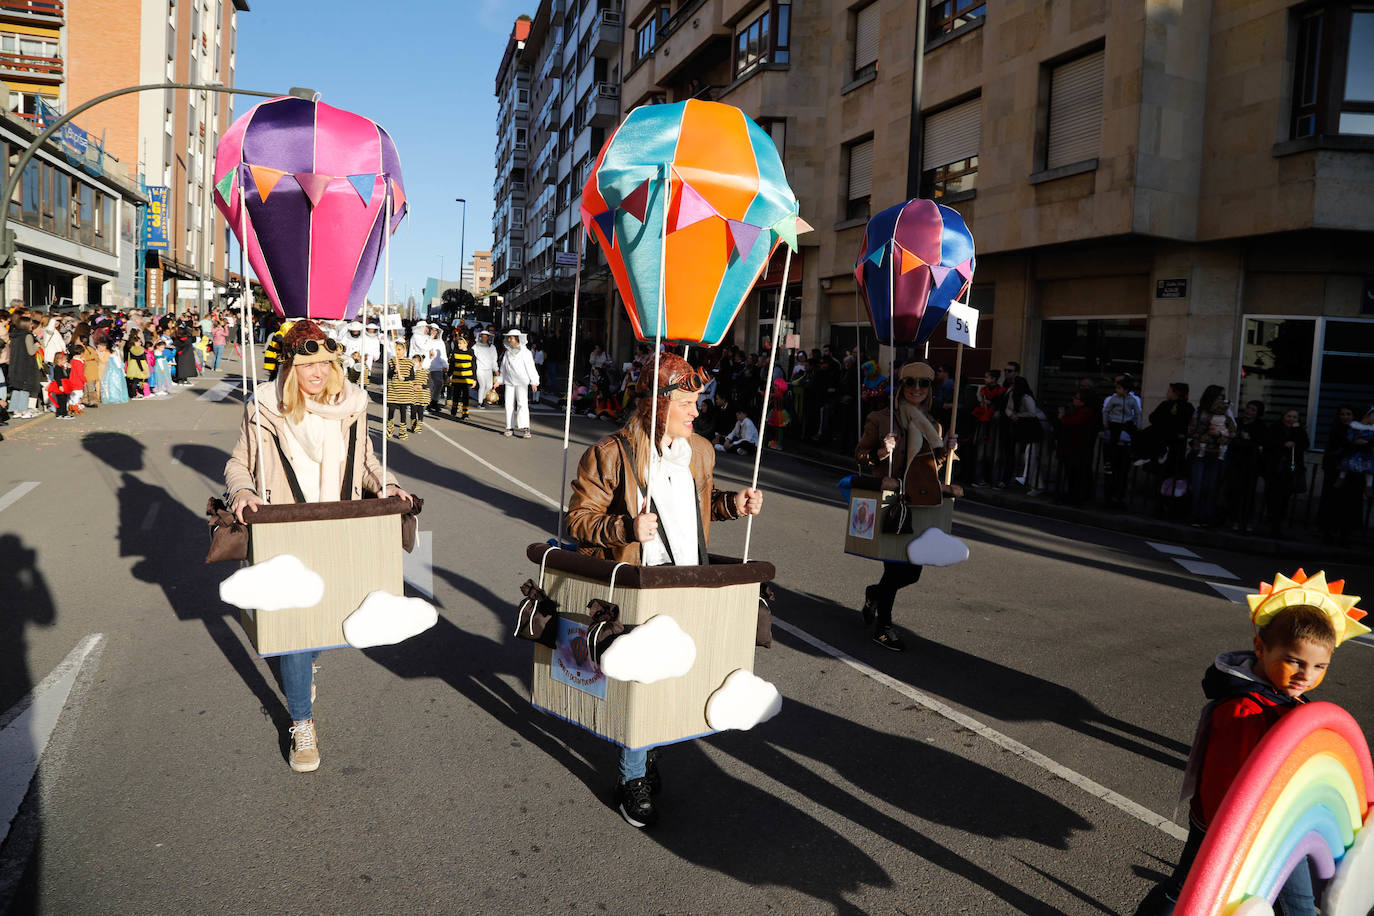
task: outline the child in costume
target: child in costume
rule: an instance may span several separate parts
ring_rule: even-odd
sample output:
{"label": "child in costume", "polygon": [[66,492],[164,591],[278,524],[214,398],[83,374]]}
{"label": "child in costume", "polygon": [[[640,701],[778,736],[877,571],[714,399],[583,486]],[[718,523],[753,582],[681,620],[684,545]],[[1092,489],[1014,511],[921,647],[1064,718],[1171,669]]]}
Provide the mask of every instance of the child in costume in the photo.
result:
{"label": "child in costume", "polygon": [[129,402],[128,383],[124,370],[118,341],[115,341],[113,353],[109,344],[101,343],[97,351],[105,353],[105,366],[101,376],[101,401],[105,404],[120,404]]}
{"label": "child in costume", "polygon": [[461,419],[467,420],[469,415],[470,391],[477,386],[474,355],[469,349],[468,339],[461,333],[455,334],[453,351],[450,356],[449,391],[449,403],[452,417],[459,417],[458,411],[461,404]]}
{"label": "child in costume", "polygon": [[68,402],[69,396],[66,389],[66,385],[71,373],[67,353],[59,348],[54,355],[50,370],[52,379],[46,387],[46,393],[58,419],[70,419],[71,415],[68,409]]}
{"label": "child in costume", "polygon": [[[759,514],[763,496],[757,488],[730,492],[713,487],[715,452],[710,443],[693,432],[697,397],[702,381],[700,374],[678,355],[666,354],[661,359],[655,390],[645,390],[624,428],[590,447],[579,462],[567,513],[568,531],[580,543],[580,552],[614,561],[645,565],[697,566],[707,561],[703,548],[709,546],[710,522]],[[658,820],[653,796],[660,787],[656,749],[625,749],[620,754],[616,804],[624,820],[640,829]],[[649,480],[653,480],[649,508],[643,506]],[[656,398],[656,436],[649,433]],[[641,375],[647,382],[651,368]]]}
{"label": "child in costume", "polygon": [[[1343,594],[1343,581],[1327,583],[1323,572],[1309,578],[1300,568],[1291,578],[1280,574],[1247,599],[1254,628],[1253,651],[1222,652],[1207,670],[1201,683],[1210,703],[1203,709],[1185,774],[1182,796],[1190,798],[1190,831],[1181,859],[1171,878],[1151,892],[1136,911],[1137,916],[1165,916],[1171,914],[1210,824],[1243,764],[1267,732],[1283,715],[1307,700],[1305,694],[1323,682],[1334,648],[1352,636],[1371,631],[1359,621],[1366,613],[1355,607],[1360,598]],[[1316,916],[1310,870],[1304,861],[1296,867],[1276,899],[1284,916]]]}
{"label": "child in costume", "polygon": [[75,416],[84,413],[82,402],[87,380],[84,355],[85,347],[78,341],[73,341],[68,347],[69,374],[63,385],[63,390],[68,396],[68,411]]}
{"label": "child in costume", "polygon": [[[398,339],[394,348],[395,355],[388,368],[388,374],[386,382],[386,394],[388,402],[388,415],[385,428],[385,435],[389,438],[393,437],[404,440],[408,437],[407,426],[414,393],[414,363],[406,355],[406,343]],[[393,418],[398,416],[400,422],[397,428]]]}
{"label": "child in costume", "polygon": [[154,347],[154,363],[150,382],[155,397],[165,397],[170,395],[173,381],[170,367],[175,355],[170,340],[163,336],[156,341]]}
{"label": "child in costume", "polygon": [[519,435],[524,438],[531,438],[529,411],[529,398],[531,391],[537,393],[540,383],[540,377],[531,352],[527,345],[524,332],[515,327],[506,333],[506,350],[501,362],[500,377],[505,390],[506,426],[504,436]]}

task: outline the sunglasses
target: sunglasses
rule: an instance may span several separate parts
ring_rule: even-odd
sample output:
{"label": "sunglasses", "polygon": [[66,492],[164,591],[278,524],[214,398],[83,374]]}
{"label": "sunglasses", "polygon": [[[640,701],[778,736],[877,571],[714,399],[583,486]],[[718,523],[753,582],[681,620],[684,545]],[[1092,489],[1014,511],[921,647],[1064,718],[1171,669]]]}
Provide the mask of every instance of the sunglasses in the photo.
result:
{"label": "sunglasses", "polygon": [[320,340],[316,339],[308,339],[295,346],[291,351],[291,356],[304,356],[313,355],[319,352],[322,346],[328,353],[338,353],[342,347],[333,339]]}
{"label": "sunglasses", "polygon": [[906,377],[901,380],[901,384],[903,388],[907,388],[918,387],[924,389],[930,388],[933,380],[926,378],[916,378]]}

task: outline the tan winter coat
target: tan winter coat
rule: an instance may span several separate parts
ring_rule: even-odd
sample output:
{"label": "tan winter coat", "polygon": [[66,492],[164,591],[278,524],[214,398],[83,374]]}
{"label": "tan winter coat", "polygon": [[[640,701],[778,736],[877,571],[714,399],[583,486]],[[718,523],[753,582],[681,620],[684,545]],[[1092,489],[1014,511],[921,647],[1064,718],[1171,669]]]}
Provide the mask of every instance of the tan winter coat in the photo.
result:
{"label": "tan winter coat", "polygon": [[[366,393],[350,383],[345,390],[345,402],[351,410],[342,427],[345,449],[355,427],[357,434],[349,499],[362,499],[364,495],[375,496],[383,491],[381,465],[373,450],[366,423],[368,399]],[[263,386],[256,395],[261,403],[263,492],[258,494],[269,504],[292,503],[293,494],[274,440],[285,436],[285,418],[279,413],[278,388]],[[225,468],[226,491],[230,499],[242,488],[257,492],[258,449],[254,405],[251,399],[246,406],[239,439]],[[387,474],[386,485],[395,484],[394,476]]]}
{"label": "tan winter coat", "polygon": [[[567,514],[569,534],[579,542],[581,553],[621,562],[642,564],[641,545],[633,538],[633,518],[639,513],[640,490],[632,470],[624,466],[623,455],[631,453],[628,439],[623,439],[624,453],[617,444],[618,433],[605,438],[587,450],[579,463]],[[704,437],[692,435],[689,439],[692,452],[690,467],[697,491],[703,535],[708,545],[711,520],[739,519],[734,492],[715,489],[713,483],[715,449]]]}

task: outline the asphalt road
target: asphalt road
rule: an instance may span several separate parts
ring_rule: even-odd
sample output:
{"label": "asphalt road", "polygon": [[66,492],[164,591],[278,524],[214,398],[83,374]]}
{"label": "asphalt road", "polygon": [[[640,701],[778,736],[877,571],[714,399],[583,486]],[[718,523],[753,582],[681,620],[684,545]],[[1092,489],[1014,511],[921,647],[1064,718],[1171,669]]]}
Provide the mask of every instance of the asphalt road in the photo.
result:
{"label": "asphalt road", "polygon": [[[92,634],[103,636],[83,658],[31,789],[0,853],[0,908],[47,913],[1129,913],[1182,849],[1170,819],[1199,706],[1201,673],[1216,652],[1249,644],[1244,609],[1208,582],[1250,587],[1274,572],[1267,559],[1194,548],[1191,570],[1140,538],[966,503],[958,508],[955,531],[972,549],[968,563],[927,573],[899,598],[896,616],[910,650],[896,655],[869,642],[855,611],[878,564],[843,555],[839,471],[771,452],[764,457],[765,508],[753,531],[753,554],[777,564],[776,643],[757,654],[756,671],[783,692],[783,713],[761,726],[668,748],[663,758],[662,824],[648,833],[630,829],[608,803],[616,755],[607,743],[529,707],[530,648],[508,636],[521,581],[535,572],[523,548],[552,534],[561,468],[561,415],[537,413],[534,440],[503,439],[495,411],[465,425],[443,418],[389,453],[405,487],[427,499],[420,529],[431,532],[437,627],[397,647],[327,652],[317,683],[322,766],[315,774],[293,774],[284,761],[286,719],[273,666],[257,658],[216,589],[231,568],[205,565],[204,501],[218,492],[243,408],[237,391],[212,401],[213,376],[163,401],[104,407],[75,420],[6,428],[0,461],[0,712],[0,738],[28,694]],[[1374,644],[1342,646],[1318,695],[1373,723]],[[739,553],[743,522],[713,525],[713,552]],[[573,459],[610,427],[581,417],[573,421]],[[721,457],[717,479],[740,487],[751,469],[744,458]],[[1330,569],[1373,595],[1374,567]],[[1292,556],[1291,567],[1324,568],[1320,553]]]}

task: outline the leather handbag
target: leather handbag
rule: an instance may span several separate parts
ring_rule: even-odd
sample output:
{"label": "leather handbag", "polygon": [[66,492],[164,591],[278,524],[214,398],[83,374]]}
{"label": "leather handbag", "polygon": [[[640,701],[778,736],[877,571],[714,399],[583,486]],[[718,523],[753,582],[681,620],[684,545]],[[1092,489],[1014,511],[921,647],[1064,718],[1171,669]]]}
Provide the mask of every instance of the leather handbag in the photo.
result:
{"label": "leather handbag", "polygon": [[207,501],[206,513],[209,518],[210,532],[210,547],[205,560],[206,563],[247,560],[249,543],[247,526],[239,522],[221,499],[213,497]]}
{"label": "leather handbag", "polygon": [[774,599],[775,594],[769,583],[765,582],[760,584],[760,594],[756,630],[756,639],[755,643],[756,647],[770,648],[772,644],[772,616],[769,602]]}
{"label": "leather handbag", "polygon": [[539,643],[551,648],[555,648],[559,628],[558,621],[560,615],[557,602],[549,598],[545,592],[530,578],[520,588],[524,597],[518,609],[516,630],[514,635],[518,638]]}

